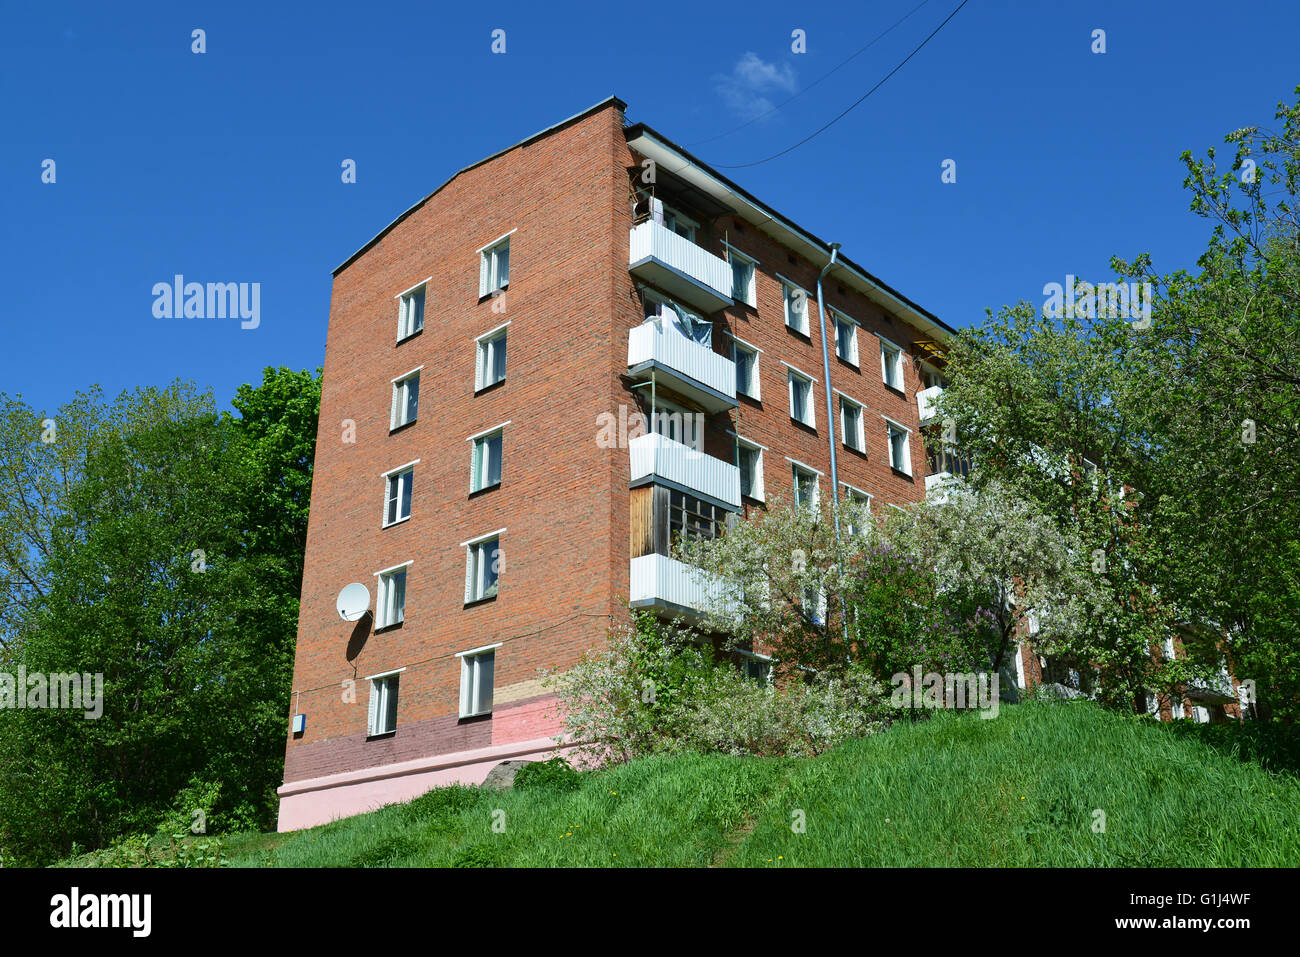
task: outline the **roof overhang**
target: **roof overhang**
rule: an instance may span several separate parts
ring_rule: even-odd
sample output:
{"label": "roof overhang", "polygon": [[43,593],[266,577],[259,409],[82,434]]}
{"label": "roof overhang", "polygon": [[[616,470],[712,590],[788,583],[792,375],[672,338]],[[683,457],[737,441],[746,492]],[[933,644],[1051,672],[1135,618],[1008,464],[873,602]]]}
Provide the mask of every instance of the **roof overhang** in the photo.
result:
{"label": "roof overhang", "polygon": [[[742,220],[814,263],[826,263],[831,255],[830,244],[794,224],[668,139],[641,122],[624,130],[629,147],[646,158],[652,159],[665,172],[731,210]],[[893,289],[841,253],[830,274],[909,323],[938,343],[947,345],[957,332],[930,312]]]}

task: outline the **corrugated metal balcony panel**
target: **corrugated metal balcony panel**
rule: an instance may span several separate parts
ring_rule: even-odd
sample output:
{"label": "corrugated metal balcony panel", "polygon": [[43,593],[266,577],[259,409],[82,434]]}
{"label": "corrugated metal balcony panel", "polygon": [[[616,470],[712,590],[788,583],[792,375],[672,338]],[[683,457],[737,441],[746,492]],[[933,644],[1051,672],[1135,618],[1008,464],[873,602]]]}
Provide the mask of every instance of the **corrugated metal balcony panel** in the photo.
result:
{"label": "corrugated metal balcony panel", "polygon": [[917,393],[918,412],[920,425],[924,426],[934,419],[936,414],[935,401],[944,390],[942,386],[933,386],[922,390]]}
{"label": "corrugated metal balcony panel", "polygon": [[732,270],[729,263],[653,220],[649,220],[632,227],[630,234],[629,270],[635,275],[658,286],[676,298],[709,314],[732,305]]}
{"label": "corrugated metal balcony panel", "polygon": [[632,485],[648,481],[657,481],[712,500],[725,507],[738,510],[740,506],[740,474],[737,466],[655,433],[651,433],[629,440]]}
{"label": "corrugated metal balcony panel", "polygon": [[739,597],[737,589],[718,578],[670,557],[657,554],[650,554],[631,559],[629,603],[636,607],[648,607],[699,615],[711,610],[717,613],[725,613],[738,607]]}
{"label": "corrugated metal balcony panel", "polygon": [[735,364],[728,358],[666,326],[651,322],[636,327],[629,332],[628,359],[629,374],[636,379],[647,379],[652,370],[667,384],[698,402],[710,413],[737,406]]}

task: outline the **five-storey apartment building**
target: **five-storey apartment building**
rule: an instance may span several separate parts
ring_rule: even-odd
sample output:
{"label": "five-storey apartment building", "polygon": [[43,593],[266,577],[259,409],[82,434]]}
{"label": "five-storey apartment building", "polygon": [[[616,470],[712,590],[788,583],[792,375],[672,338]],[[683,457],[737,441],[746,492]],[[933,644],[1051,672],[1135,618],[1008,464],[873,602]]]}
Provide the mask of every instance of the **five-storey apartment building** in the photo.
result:
{"label": "five-storey apartment building", "polygon": [[[708,586],[671,556],[670,542],[679,531],[714,532],[730,513],[762,508],[774,493],[809,500],[854,497],[878,509],[919,499],[950,469],[941,459],[928,462],[920,433],[942,379],[943,348],[953,331],[930,313],[644,124],[627,125],[622,101],[612,98],[461,171],[406,212],[335,269],[279,828],[303,827],[416,795],[439,783],[481,781],[496,762],[549,752],[561,723],[538,670],[566,668],[602,642],[630,605],[687,614],[707,599]],[[335,598],[352,581],[367,585],[371,611],[353,623],[341,619]]]}

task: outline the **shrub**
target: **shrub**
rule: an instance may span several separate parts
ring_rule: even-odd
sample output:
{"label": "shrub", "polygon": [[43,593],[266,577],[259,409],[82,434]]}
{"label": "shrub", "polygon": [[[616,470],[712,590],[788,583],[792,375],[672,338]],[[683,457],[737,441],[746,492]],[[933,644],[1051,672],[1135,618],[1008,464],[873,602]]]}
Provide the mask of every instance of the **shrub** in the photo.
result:
{"label": "shrub", "polygon": [[852,666],[837,675],[817,674],[805,680],[782,681],[773,687],[745,678],[731,662],[717,657],[687,629],[638,612],[630,627],[613,630],[607,649],[590,654],[567,673],[548,675],[546,685],[554,688],[565,715],[565,729],[585,756],[615,764],[656,753],[694,752],[766,756],[807,756],[823,753],[851,737],[864,736],[886,726],[892,716],[886,691],[863,666]]}
{"label": "shrub", "polygon": [[545,790],[562,793],[577,790],[581,784],[581,774],[562,758],[556,757],[543,762],[532,762],[520,767],[516,773],[513,784],[515,790]]}

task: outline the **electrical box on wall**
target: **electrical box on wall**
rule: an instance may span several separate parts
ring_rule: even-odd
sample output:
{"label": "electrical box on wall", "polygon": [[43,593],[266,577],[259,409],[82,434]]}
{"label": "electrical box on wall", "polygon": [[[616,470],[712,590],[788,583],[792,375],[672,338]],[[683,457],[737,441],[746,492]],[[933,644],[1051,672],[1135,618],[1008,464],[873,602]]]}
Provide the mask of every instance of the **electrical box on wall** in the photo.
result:
{"label": "electrical box on wall", "polygon": [[292,724],[292,732],[296,734],[305,732],[306,716],[303,712],[293,715]]}

